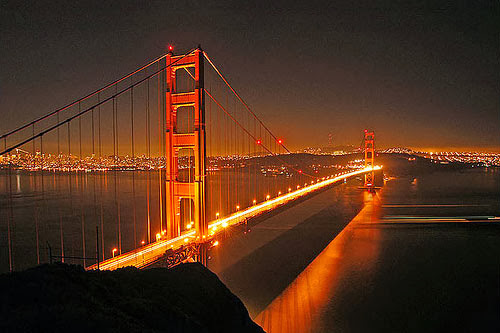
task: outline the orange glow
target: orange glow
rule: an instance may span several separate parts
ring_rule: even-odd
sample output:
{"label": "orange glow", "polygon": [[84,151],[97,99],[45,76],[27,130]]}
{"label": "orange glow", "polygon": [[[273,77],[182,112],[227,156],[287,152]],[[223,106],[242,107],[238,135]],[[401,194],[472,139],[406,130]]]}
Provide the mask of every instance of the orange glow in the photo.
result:
{"label": "orange glow", "polygon": [[[302,188],[297,187],[297,190],[287,193],[272,199],[271,198],[258,204],[254,200],[254,205],[219,219],[219,213],[216,214],[216,219],[209,222],[208,227],[210,231],[210,235],[214,235],[217,231],[217,227],[227,223],[228,226],[236,225],[262,213],[280,206],[298,198],[335,183],[357,175],[363,174],[367,172],[371,172],[372,168],[365,168],[345,174],[307,186],[307,184]],[[147,262],[162,255],[167,247],[174,248],[178,248],[184,244],[184,238],[187,237],[194,239],[196,238],[196,230],[193,228],[181,236],[170,239],[161,239],[161,234],[159,239],[155,242],[148,244],[143,247],[120,255],[115,258],[111,258],[103,261],[100,265],[100,269],[107,270],[130,266],[141,267],[143,261]],[[95,265],[87,268],[88,270],[96,269]],[[378,165],[372,169],[381,169]]]}
{"label": "orange glow", "polygon": [[[372,229],[355,228],[358,223],[369,223],[378,216],[377,208],[381,203],[375,195],[365,192],[365,205],[359,213],[300,274],[297,278],[254,319],[266,332],[314,332],[318,330],[318,314],[322,313],[327,305],[335,298],[335,292],[343,272],[346,253],[355,253],[354,258],[364,262],[372,263],[377,261],[372,259],[378,252],[376,247],[378,236]],[[361,249],[352,247],[359,244],[351,242],[357,238],[362,238],[365,245],[367,238],[374,241]]]}

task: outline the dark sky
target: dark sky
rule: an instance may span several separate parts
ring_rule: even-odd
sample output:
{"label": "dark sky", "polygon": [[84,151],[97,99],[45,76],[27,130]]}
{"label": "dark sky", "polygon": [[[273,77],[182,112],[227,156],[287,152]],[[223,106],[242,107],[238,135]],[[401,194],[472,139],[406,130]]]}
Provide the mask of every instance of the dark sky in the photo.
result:
{"label": "dark sky", "polygon": [[200,43],[221,68],[233,85],[273,131],[284,137],[290,148],[295,149],[307,146],[326,145],[331,131],[335,143],[359,144],[364,127],[376,130],[378,146],[404,146],[430,148],[475,148],[500,151],[500,77],[499,54],[500,18],[498,1],[451,1],[447,2],[423,1],[358,1],[240,2],[180,1],[12,1],[0,1],[0,133],[72,101],[116,79],[163,53],[170,42],[179,50],[188,50]]}

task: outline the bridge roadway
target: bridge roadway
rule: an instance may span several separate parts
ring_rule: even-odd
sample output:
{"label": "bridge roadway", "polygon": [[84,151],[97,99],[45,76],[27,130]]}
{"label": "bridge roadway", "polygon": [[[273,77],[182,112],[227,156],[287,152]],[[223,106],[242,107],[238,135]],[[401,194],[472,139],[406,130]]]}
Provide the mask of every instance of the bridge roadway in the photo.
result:
{"label": "bridge roadway", "polygon": [[[346,173],[336,176],[323,177],[315,183],[252,206],[228,216],[210,222],[208,226],[209,234],[207,241],[211,239],[228,227],[242,223],[251,218],[255,217],[264,212],[274,209],[298,198],[343,180],[372,171],[372,167],[369,167],[355,171]],[[194,242],[199,241],[194,230],[192,230],[172,239],[157,241],[136,249],[108,259],[101,262],[99,269],[104,270],[112,270],[129,266],[134,266],[140,268],[147,266],[162,257],[169,248],[175,251],[184,245]],[[97,265],[88,266],[86,270],[92,270],[97,269]],[[374,166],[374,171],[382,168],[379,166]]]}

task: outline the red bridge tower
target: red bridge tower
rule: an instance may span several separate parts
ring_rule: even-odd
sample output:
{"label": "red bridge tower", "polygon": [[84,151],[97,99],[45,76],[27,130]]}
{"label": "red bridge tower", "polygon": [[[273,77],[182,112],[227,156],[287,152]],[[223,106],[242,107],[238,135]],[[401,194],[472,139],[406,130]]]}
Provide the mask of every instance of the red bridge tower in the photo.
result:
{"label": "red bridge tower", "polygon": [[[165,174],[166,182],[166,202],[167,238],[177,237],[188,231],[195,229],[200,241],[207,237],[208,227],[205,214],[206,180],[205,164],[206,160],[204,82],[203,51],[199,47],[190,54],[175,56],[170,51],[166,57],[166,170]],[[204,256],[200,254],[198,260],[204,262]]]}
{"label": "red bridge tower", "polygon": [[374,188],[374,173],[373,169],[374,165],[374,154],[375,150],[374,143],[374,132],[366,130],[364,132],[365,137],[364,138],[364,149],[365,167],[371,167],[372,171],[365,174],[364,187],[369,188]]}

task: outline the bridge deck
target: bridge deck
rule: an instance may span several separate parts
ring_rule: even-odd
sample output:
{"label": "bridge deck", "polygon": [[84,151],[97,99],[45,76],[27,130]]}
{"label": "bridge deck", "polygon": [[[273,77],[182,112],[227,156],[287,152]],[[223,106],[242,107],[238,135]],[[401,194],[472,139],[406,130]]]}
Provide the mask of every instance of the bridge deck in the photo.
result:
{"label": "bridge deck", "polygon": [[[347,173],[334,177],[324,177],[322,180],[310,185],[268,200],[223,218],[218,219],[210,222],[208,227],[210,236],[212,238],[229,226],[233,226],[241,223],[264,212],[274,209],[298,198],[348,178],[366,173],[372,171],[371,167]],[[147,266],[161,257],[170,248],[175,250],[186,244],[197,241],[194,229],[178,237],[167,240],[160,240],[141,247],[134,250],[106,260],[100,263],[100,269],[107,270],[112,270],[129,266],[134,266],[139,268]],[[89,270],[97,269],[97,265],[93,265],[86,268]],[[374,169],[381,169],[377,165]]]}

